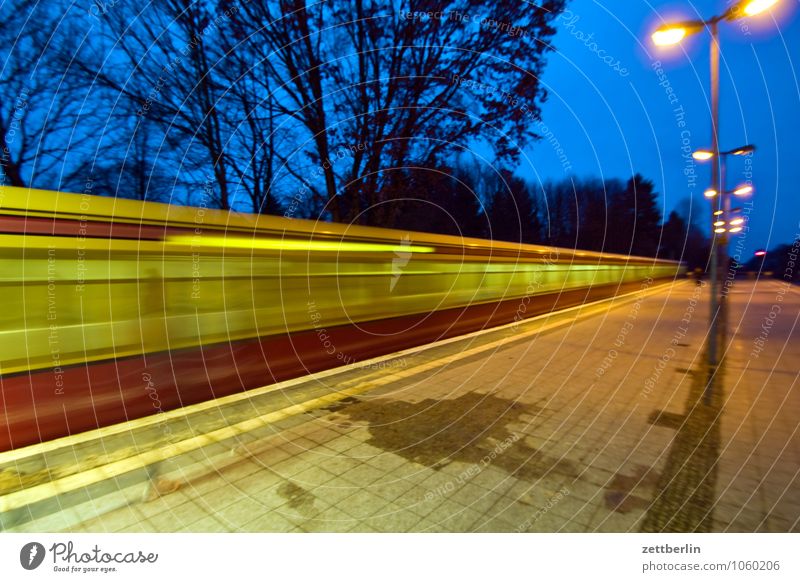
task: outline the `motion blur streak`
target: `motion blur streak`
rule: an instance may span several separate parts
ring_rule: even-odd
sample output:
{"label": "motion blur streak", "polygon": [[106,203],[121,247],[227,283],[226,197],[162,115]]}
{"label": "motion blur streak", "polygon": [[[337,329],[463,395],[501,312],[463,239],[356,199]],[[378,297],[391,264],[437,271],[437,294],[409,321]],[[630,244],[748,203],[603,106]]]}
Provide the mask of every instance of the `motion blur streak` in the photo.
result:
{"label": "motion blur streak", "polygon": [[675,277],[682,268],[677,263],[652,259],[256,215],[5,187],[0,188],[0,284],[3,288],[0,340],[0,384],[3,406],[0,429],[1,451],[151,414],[464,333],[618,293],[646,281]]}

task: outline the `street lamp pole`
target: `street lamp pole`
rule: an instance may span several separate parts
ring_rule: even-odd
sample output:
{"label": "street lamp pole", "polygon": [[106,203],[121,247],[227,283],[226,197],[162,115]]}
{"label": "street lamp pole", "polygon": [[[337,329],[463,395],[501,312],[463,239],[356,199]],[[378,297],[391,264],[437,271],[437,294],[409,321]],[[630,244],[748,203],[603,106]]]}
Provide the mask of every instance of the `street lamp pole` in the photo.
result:
{"label": "street lamp pole", "polygon": [[717,177],[717,189],[710,188],[705,194],[711,198],[712,207],[711,298],[711,317],[709,326],[708,353],[708,371],[704,393],[704,403],[710,405],[713,386],[716,380],[716,372],[719,364],[718,345],[719,339],[726,334],[719,329],[720,321],[727,322],[727,277],[719,277],[719,264],[723,264],[723,272],[727,269],[730,278],[728,251],[729,235],[743,231],[744,218],[732,216],[734,212],[731,208],[731,195],[742,196],[749,194],[754,190],[750,184],[741,185],[731,192],[725,189],[725,175],[728,155],[741,155],[750,154],[755,151],[755,146],[750,144],[728,151],[719,151],[718,140],[715,145],[717,155],[708,150],[697,150],[692,155],[697,161],[713,160],[714,172]]}
{"label": "street lamp pole", "polygon": [[[727,230],[720,237],[719,252],[719,264],[721,265],[720,282],[720,311],[724,315],[726,307],[726,297],[725,286],[726,274],[729,268],[729,235]],[[727,157],[730,152],[720,152],[719,159],[720,189],[719,188],[721,209],[726,220],[730,220],[731,214],[731,193],[726,190]]]}
{"label": "street lamp pole", "polygon": [[[659,27],[652,35],[653,42],[659,46],[677,45],[687,36],[708,28],[711,35],[710,58],[710,76],[712,131],[712,188],[716,194],[712,195],[712,224],[716,213],[730,206],[723,203],[724,191],[722,183],[719,143],[719,64],[720,52],[718,28],[721,21],[731,21],[764,13],[775,5],[780,0],[739,0],[722,14],[707,20],[694,20],[669,24]],[[708,345],[708,374],[704,394],[704,402],[709,405],[719,362],[718,345],[718,324],[721,300],[719,290],[719,253],[716,229],[712,227],[710,266],[711,298],[710,321]]]}
{"label": "street lamp pole", "polygon": [[[718,18],[710,20],[709,26],[711,34],[710,59],[710,78],[712,133],[712,187],[718,194],[713,199],[711,222],[715,221],[714,210],[720,210],[719,206],[723,190],[721,186],[719,146],[719,52]],[[717,343],[718,339],[719,284],[718,267],[718,246],[713,226],[711,230],[710,284],[711,282],[710,321],[708,348],[708,363],[707,380],[704,392],[704,399],[706,404],[710,404],[712,387],[716,374],[718,363]]]}

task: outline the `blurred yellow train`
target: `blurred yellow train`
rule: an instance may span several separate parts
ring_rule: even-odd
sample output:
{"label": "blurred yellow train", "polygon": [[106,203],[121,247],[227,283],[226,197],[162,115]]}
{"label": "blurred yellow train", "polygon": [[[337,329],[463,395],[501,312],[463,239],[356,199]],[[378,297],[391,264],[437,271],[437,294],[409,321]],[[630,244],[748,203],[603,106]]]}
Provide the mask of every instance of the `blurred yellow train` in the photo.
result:
{"label": "blurred yellow train", "polygon": [[645,258],[255,215],[92,196],[2,187],[0,191],[0,282],[3,288],[0,369],[3,409],[0,451],[153,413],[153,391],[157,391],[160,411],[517,319],[619,292],[644,281],[676,277],[681,264]]}

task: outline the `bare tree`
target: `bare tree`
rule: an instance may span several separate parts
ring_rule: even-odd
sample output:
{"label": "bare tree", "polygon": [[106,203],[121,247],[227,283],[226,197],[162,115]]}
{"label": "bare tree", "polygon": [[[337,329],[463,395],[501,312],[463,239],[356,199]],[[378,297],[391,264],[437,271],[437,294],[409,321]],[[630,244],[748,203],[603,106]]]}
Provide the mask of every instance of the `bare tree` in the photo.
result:
{"label": "bare tree", "polygon": [[[477,0],[462,2],[417,2],[354,0],[308,4],[303,0],[282,0],[276,3],[249,3],[232,18],[241,38],[249,39],[267,67],[280,99],[281,113],[299,121],[305,127],[311,147],[304,151],[311,163],[311,171],[292,170],[313,195],[323,198],[335,221],[355,217],[366,206],[374,207],[380,202],[388,168],[401,167],[412,160],[418,165],[433,164],[456,145],[485,135],[501,159],[513,161],[522,143],[535,138],[533,121],[539,117],[539,104],[546,94],[538,81],[548,44],[544,41],[555,32],[550,24],[564,6],[561,0],[551,0],[533,5],[525,2],[491,6]],[[481,91],[473,90],[480,76]],[[421,11],[430,11],[431,16],[419,16]]]}
{"label": "bare tree", "polygon": [[225,56],[225,64],[221,71],[227,84],[231,106],[223,109],[224,120],[230,129],[230,140],[226,148],[233,152],[228,158],[233,175],[236,180],[235,188],[245,191],[250,200],[253,213],[282,213],[277,184],[281,167],[285,166],[286,159],[282,152],[291,150],[294,142],[293,133],[283,122],[286,118],[282,115],[273,86],[270,67],[252,51],[252,45],[239,35],[240,30],[229,21],[221,38],[221,49]]}
{"label": "bare tree", "polygon": [[[98,14],[94,29],[97,34],[72,65],[88,81],[110,92],[113,110],[108,117],[128,130],[157,126],[163,131],[161,145],[152,154],[154,160],[170,156],[179,167],[175,181],[194,186],[211,174],[216,185],[214,200],[206,202],[228,209],[231,204],[229,189],[231,180],[230,155],[226,148],[229,138],[229,129],[224,122],[222,110],[226,105],[226,86],[219,72],[222,57],[218,35],[227,16],[224,8],[205,2],[186,0],[166,0],[156,3],[143,0],[117,4]],[[107,130],[112,134],[119,125]],[[145,118],[145,124],[136,118]]]}
{"label": "bare tree", "polygon": [[63,180],[74,171],[67,162],[67,152],[81,147],[88,138],[90,133],[78,126],[79,104],[76,95],[80,85],[63,70],[54,65],[53,56],[57,49],[67,51],[74,50],[81,40],[79,35],[69,34],[59,12],[32,0],[9,0],[0,5],[0,137],[0,182],[16,186],[31,186],[59,188]]}

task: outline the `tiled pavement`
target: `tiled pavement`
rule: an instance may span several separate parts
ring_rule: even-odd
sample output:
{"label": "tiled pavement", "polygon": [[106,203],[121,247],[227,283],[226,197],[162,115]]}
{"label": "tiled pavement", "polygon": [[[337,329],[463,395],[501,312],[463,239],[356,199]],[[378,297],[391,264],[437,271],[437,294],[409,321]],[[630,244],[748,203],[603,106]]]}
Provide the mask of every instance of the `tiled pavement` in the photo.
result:
{"label": "tiled pavement", "polygon": [[[683,282],[651,295],[637,296],[602,313],[466,359],[458,359],[463,343],[449,344],[440,366],[409,376],[425,355],[404,357],[401,379],[241,442],[236,451],[239,460],[156,499],[127,506],[81,524],[69,531],[206,532],[381,531],[542,531],[546,532],[637,531],[663,494],[663,473],[690,397],[692,382],[702,362],[707,316],[707,290]],[[782,286],[777,282],[737,283],[731,296],[730,329],[735,332],[727,360],[714,479],[716,500],[709,521],[714,531],[800,531],[800,458],[797,321],[800,299],[796,287],[784,293],[764,349],[756,359],[749,356]],[[657,411],[663,411],[661,422],[653,423]],[[335,375],[327,380],[336,389]]]}
{"label": "tiled pavement", "polygon": [[771,282],[757,285],[737,284],[731,295],[732,307],[729,326],[734,333],[728,353],[726,368],[725,407],[721,419],[722,436],[717,484],[717,499],[715,517],[721,528],[739,531],[800,531],[800,414],[800,330],[797,325],[800,314],[800,288],[783,283]]}

